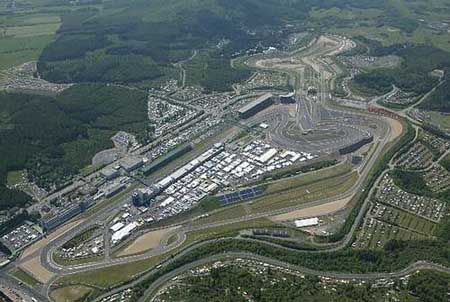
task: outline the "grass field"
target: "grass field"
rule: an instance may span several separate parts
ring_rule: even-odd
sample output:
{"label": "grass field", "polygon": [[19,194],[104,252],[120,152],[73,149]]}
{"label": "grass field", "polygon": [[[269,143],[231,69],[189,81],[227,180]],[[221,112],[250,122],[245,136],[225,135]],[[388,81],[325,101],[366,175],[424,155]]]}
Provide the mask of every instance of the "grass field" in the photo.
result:
{"label": "grass field", "polygon": [[450,129],[450,115],[446,115],[439,112],[433,111],[426,111],[427,119],[427,121],[440,128],[442,128],[446,130]]}
{"label": "grass field", "polygon": [[355,9],[349,10],[345,9],[341,9],[334,7],[330,9],[314,9],[310,14],[311,17],[320,19],[325,18],[335,17],[341,19],[349,20],[362,19],[369,19],[381,16],[383,13],[383,11],[378,9]]}
{"label": "grass field", "polygon": [[4,15],[0,17],[0,70],[12,67],[33,60],[37,60],[43,49],[54,39],[54,35],[62,23],[58,12],[53,13],[49,12],[44,14],[40,14],[33,11],[12,15]]}
{"label": "grass field", "polygon": [[[384,216],[380,219],[389,223],[409,230],[415,232],[420,233],[427,236],[433,235],[436,229],[437,224],[431,221],[392,207],[387,207],[388,211],[386,211]],[[389,215],[385,214],[389,211],[390,213]]]}
{"label": "grass field", "polygon": [[272,196],[268,196],[257,199],[250,205],[252,212],[257,213],[266,212],[293,206],[312,201],[332,197],[344,193],[352,187],[356,183],[358,176],[356,172],[355,172],[340,176],[339,176],[314,183],[298,187],[288,190],[276,193]]}
{"label": "grass field", "polygon": [[7,185],[12,187],[13,186],[22,182],[23,176],[23,171],[19,170],[21,171],[12,171],[8,172],[7,177]]}
{"label": "grass field", "polygon": [[416,233],[405,229],[399,228],[395,226],[390,226],[392,227],[387,227],[383,229],[378,229],[374,232],[372,237],[367,246],[367,248],[372,249],[382,248],[388,241],[395,239],[404,241],[406,240],[425,239],[427,236]]}
{"label": "grass field", "polygon": [[51,291],[50,295],[52,299],[56,302],[75,302],[82,301],[93,291],[92,288],[85,286],[78,285],[76,286],[68,286],[56,289],[52,291]]}
{"label": "grass field", "polygon": [[0,38],[0,70],[6,69],[32,60],[37,60],[45,46],[49,44],[53,39],[53,35],[39,35],[41,36],[25,37],[12,37]]}
{"label": "grass field", "polygon": [[338,165],[333,167],[308,173],[301,175],[272,182],[265,186],[264,195],[258,198],[253,199],[250,204],[239,204],[226,207],[222,210],[216,212],[207,217],[197,221],[193,224],[197,225],[241,217],[251,213],[256,213],[267,212],[288,207],[299,205],[307,202],[340,194],[348,190],[356,182],[358,177],[356,172],[351,173],[350,166],[346,165]]}
{"label": "grass field", "polygon": [[40,284],[38,280],[37,280],[29,274],[19,268],[15,268],[17,269],[13,269],[10,274],[14,277],[31,287],[34,287]]}
{"label": "grass field", "polygon": [[52,257],[55,263],[62,266],[71,266],[78,265],[95,262],[105,259],[104,258],[103,256],[95,256],[83,258],[74,258],[76,259],[63,258],[56,254],[55,253]]}

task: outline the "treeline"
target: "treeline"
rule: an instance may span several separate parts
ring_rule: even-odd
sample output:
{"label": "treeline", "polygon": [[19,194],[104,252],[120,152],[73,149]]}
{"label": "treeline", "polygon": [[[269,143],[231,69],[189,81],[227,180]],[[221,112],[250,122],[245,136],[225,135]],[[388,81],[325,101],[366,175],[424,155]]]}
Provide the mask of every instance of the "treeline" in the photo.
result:
{"label": "treeline", "polygon": [[91,35],[77,34],[72,35],[64,35],[59,38],[44,49],[41,55],[40,59],[43,61],[55,61],[72,59],[79,58],[83,57],[87,52],[106,47],[110,43],[106,36],[95,34]]}
{"label": "treeline", "polygon": [[377,288],[369,286],[359,286],[353,283],[347,284],[338,284],[324,286],[319,277],[307,275],[303,278],[286,273],[282,273],[277,270],[269,269],[265,272],[254,272],[246,267],[228,266],[229,267],[212,268],[208,275],[189,276],[184,280],[183,285],[171,287],[166,294],[162,294],[162,298],[178,301],[208,301],[212,302],[227,301],[254,301],[262,302],[285,301],[321,302],[336,301],[356,302],[367,301],[379,302],[383,301],[390,288]]}
{"label": "treeline", "polygon": [[130,83],[155,80],[168,74],[167,67],[173,63],[189,58],[195,49],[208,49],[218,51],[217,55],[205,59],[206,68],[196,79],[198,83],[210,90],[230,90],[232,84],[247,77],[249,72],[233,70],[228,64],[233,53],[256,47],[278,46],[293,30],[283,25],[290,20],[298,21],[308,18],[310,9],[319,7],[328,8],[336,7],[345,8],[382,8],[384,4],[366,0],[329,1],[325,3],[317,0],[299,1],[269,0],[265,1],[245,0],[220,0],[199,4],[192,0],[171,0],[171,4],[163,5],[158,1],[152,2],[136,0],[134,1],[117,1],[105,3],[102,10],[95,8],[83,8],[66,13],[62,17],[62,24],[58,32],[58,38],[44,49],[38,63],[38,70],[43,78],[57,83],[80,82],[99,82]]}
{"label": "treeline", "polygon": [[449,275],[444,273],[432,271],[422,271],[418,273],[413,275],[412,275],[408,282],[407,288],[412,294],[418,298],[420,302],[439,302],[448,300],[448,295],[450,279]]}
{"label": "treeline", "polygon": [[185,65],[187,76],[186,80],[189,85],[200,85],[208,91],[217,91],[221,92],[230,90],[233,83],[243,81],[251,76],[251,70],[235,69],[231,67],[230,61],[230,57],[222,57],[218,52],[204,52],[199,55],[190,62],[186,63]]}
{"label": "treeline", "polygon": [[419,195],[423,195],[428,196],[432,195],[432,191],[428,188],[422,175],[420,172],[414,172],[406,171],[399,169],[394,169],[390,174],[392,177],[395,184],[406,191],[412,193]]}

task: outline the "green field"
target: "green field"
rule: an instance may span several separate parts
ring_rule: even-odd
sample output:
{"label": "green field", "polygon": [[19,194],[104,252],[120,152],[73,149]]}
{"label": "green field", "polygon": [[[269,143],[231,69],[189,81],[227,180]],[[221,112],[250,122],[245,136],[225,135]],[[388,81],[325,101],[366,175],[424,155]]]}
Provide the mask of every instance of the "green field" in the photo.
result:
{"label": "green field", "polygon": [[444,130],[449,130],[450,128],[450,115],[449,115],[434,111],[426,111],[425,113],[427,117],[427,121],[436,126]]}
{"label": "green field", "polygon": [[20,64],[38,59],[42,51],[53,39],[53,35],[39,35],[41,36],[23,37],[12,37],[0,38],[0,70],[9,68]]}
{"label": "green field", "polygon": [[397,240],[405,241],[425,239],[428,237],[423,235],[400,228],[394,226],[389,228],[385,231],[379,231],[374,234],[371,239],[366,248],[371,249],[377,249],[382,248],[388,241],[396,239]]}
{"label": "green field", "polygon": [[11,275],[27,285],[31,287],[35,287],[39,285],[40,283],[35,278],[19,268],[15,268],[17,269],[13,269],[10,273]]}
{"label": "green field", "polygon": [[12,171],[8,172],[7,177],[7,185],[11,187],[16,185],[22,182],[24,175],[22,170],[18,170],[20,171]]}
{"label": "green field", "polygon": [[26,11],[18,14],[8,14],[0,16],[0,70],[12,67],[20,64],[38,59],[43,49],[53,41],[56,32],[61,24],[61,19],[58,12],[38,13],[34,11]]}
{"label": "green field", "polygon": [[75,302],[84,301],[84,299],[90,295],[93,291],[93,289],[89,287],[80,285],[75,285],[77,286],[68,286],[56,289],[52,291],[51,290],[50,297],[56,302]]}
{"label": "green field", "polygon": [[428,236],[432,236],[435,232],[437,227],[436,223],[426,219],[422,218],[410,213],[391,207],[387,206],[387,211],[390,211],[392,213],[389,215],[385,214],[381,219],[386,222],[405,229]]}
{"label": "green field", "polygon": [[354,172],[332,178],[319,181],[306,185],[301,185],[288,190],[275,192],[267,196],[255,199],[250,206],[252,213],[261,213],[294,206],[316,200],[328,198],[344,193],[350,189],[356,182],[358,178],[357,172]]}
{"label": "green field", "polygon": [[291,206],[299,205],[306,202],[323,198],[344,192],[350,188],[355,182],[357,178],[356,174],[351,174],[349,165],[339,165],[303,174],[296,176],[274,181],[266,185],[261,185],[265,188],[262,196],[254,199],[246,206],[240,204],[227,206],[222,209],[218,209],[207,217],[193,223],[201,226],[201,224],[241,217],[253,213],[266,212]]}

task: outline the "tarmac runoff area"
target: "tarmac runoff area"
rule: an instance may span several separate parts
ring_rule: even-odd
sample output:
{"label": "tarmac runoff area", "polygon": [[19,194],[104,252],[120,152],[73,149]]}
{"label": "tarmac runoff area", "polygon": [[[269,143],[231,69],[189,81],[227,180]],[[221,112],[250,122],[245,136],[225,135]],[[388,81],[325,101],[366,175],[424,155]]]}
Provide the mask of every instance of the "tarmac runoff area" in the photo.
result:
{"label": "tarmac runoff area", "polygon": [[119,253],[117,255],[118,257],[131,256],[129,255],[139,254],[158,247],[162,244],[163,239],[167,237],[171,233],[179,227],[171,227],[173,228],[162,229],[146,233],[136,238],[135,240]]}
{"label": "tarmac runoff area", "polygon": [[270,217],[270,220],[277,222],[286,221],[295,219],[310,218],[308,217],[329,215],[344,209],[352,198],[353,197],[348,197],[343,199],[320,205],[298,210]]}
{"label": "tarmac runoff area", "polygon": [[388,140],[390,142],[394,141],[396,138],[400,136],[403,131],[403,125],[398,120],[386,117],[386,119],[388,122],[391,128],[391,131],[390,136]]}
{"label": "tarmac runoff area", "polygon": [[40,256],[40,250],[51,242],[57,239],[72,229],[83,222],[83,220],[77,220],[66,225],[58,229],[47,237],[43,238],[26,249],[24,251],[20,259],[20,268],[27,272],[40,282],[45,283],[49,282],[55,274],[45,268],[41,263]]}
{"label": "tarmac runoff area", "polygon": [[20,268],[32,275],[37,280],[42,283],[46,283],[50,281],[55,275],[54,274],[43,267],[40,261],[40,256],[36,256],[20,265]]}

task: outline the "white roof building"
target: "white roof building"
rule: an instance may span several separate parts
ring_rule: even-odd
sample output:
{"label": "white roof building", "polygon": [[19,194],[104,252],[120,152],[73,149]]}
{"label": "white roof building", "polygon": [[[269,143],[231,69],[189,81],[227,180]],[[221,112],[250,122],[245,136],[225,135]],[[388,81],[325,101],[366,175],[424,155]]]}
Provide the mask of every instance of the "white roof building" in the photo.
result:
{"label": "white roof building", "polygon": [[118,242],[130,234],[132,230],[134,230],[137,226],[138,225],[134,222],[132,222],[113,234],[111,238],[113,244]]}
{"label": "white roof building", "polygon": [[313,217],[315,218],[311,218],[299,220],[295,220],[294,224],[295,222],[296,227],[305,227],[314,226],[319,224],[319,220],[318,217]]}
{"label": "white roof building", "polygon": [[161,207],[165,207],[170,204],[174,202],[175,200],[175,198],[171,196],[170,196],[164,200],[161,204]]}
{"label": "white roof building", "polygon": [[119,222],[110,227],[110,229],[112,232],[116,232],[121,229],[124,225],[122,222]]}
{"label": "white roof building", "polygon": [[274,148],[271,148],[259,157],[258,156],[257,160],[262,163],[266,163],[268,161],[279,152]]}

